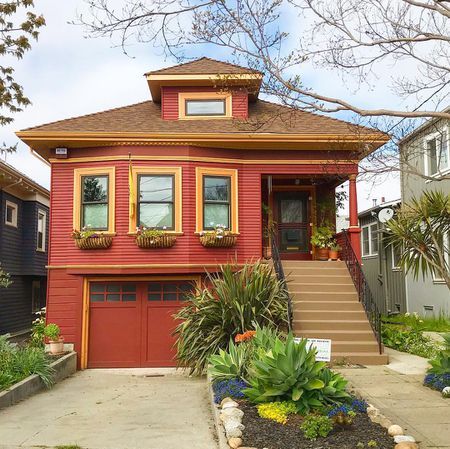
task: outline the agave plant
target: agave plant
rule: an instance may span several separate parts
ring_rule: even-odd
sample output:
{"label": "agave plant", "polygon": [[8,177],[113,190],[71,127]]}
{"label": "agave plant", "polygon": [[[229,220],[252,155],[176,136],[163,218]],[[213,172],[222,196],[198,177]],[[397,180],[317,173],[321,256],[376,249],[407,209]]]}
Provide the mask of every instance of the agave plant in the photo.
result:
{"label": "agave plant", "polygon": [[307,339],[302,340],[298,343],[294,341],[294,336],[290,332],[285,341],[277,337],[269,349],[259,351],[249,369],[249,388],[243,391],[252,402],[257,403],[277,401],[295,401],[299,413],[307,413],[312,409],[319,409],[328,404],[340,403],[349,396],[345,393],[346,381],[339,375],[327,370],[325,362],[319,362],[315,360],[316,351],[313,349],[307,350]]}
{"label": "agave plant", "polygon": [[442,375],[446,374],[450,374],[450,333],[444,334],[445,344],[445,348],[441,351],[438,354],[434,359],[429,361],[430,367],[427,372],[430,374]]}
{"label": "agave plant", "polygon": [[203,374],[206,368],[210,356],[218,353],[220,349],[226,350],[231,337],[254,328],[258,325],[274,328],[285,327],[287,323],[287,305],[283,296],[284,288],[281,282],[277,280],[271,268],[263,263],[257,262],[253,264],[246,264],[243,268],[239,269],[232,265],[223,265],[219,273],[208,275],[208,288],[194,292],[187,297],[187,305],[179,310],[175,317],[180,322],[175,331],[177,338],[177,359],[180,366],[189,367],[192,374]]}

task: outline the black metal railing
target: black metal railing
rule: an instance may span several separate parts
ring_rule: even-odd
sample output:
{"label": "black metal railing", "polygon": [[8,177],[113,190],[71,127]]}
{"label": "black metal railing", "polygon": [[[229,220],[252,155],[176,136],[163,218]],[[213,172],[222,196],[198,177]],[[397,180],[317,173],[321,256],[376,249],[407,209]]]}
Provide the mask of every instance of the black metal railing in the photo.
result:
{"label": "black metal railing", "polygon": [[288,322],[288,329],[291,333],[292,329],[293,314],[292,301],[289,292],[280,256],[278,245],[277,245],[275,232],[271,232],[270,234],[272,254],[272,259],[274,270],[276,274],[277,278],[281,283],[283,290],[283,294],[285,297],[287,306]]}
{"label": "black metal railing", "polygon": [[375,301],[359,261],[350,242],[348,231],[343,230],[342,234],[343,238],[339,240],[342,247],[341,254],[341,258],[345,261],[357,291],[359,300],[363,306],[378,343],[379,351],[380,355],[382,352],[381,327],[381,314]]}

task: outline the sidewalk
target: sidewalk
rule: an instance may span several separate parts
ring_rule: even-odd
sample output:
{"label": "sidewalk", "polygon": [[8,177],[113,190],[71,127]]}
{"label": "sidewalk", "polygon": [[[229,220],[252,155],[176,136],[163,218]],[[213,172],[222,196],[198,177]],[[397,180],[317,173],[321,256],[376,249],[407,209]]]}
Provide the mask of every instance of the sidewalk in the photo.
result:
{"label": "sidewalk", "polygon": [[363,369],[338,369],[349,381],[351,386],[395,424],[402,426],[406,434],[412,435],[420,445],[422,449],[450,449],[450,399],[445,399],[441,397],[440,393],[423,386],[422,383],[427,365],[426,359],[392,350],[387,348],[390,360],[389,366],[369,366]]}

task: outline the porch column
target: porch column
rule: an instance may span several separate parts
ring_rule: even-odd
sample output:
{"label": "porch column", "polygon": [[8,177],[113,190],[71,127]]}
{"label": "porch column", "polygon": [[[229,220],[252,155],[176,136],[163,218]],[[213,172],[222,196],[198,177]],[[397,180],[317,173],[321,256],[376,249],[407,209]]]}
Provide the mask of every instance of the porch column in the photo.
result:
{"label": "porch column", "polygon": [[348,231],[351,245],[359,261],[361,262],[361,243],[360,238],[361,230],[358,223],[358,212],[357,197],[356,178],[356,174],[349,175],[349,227]]}

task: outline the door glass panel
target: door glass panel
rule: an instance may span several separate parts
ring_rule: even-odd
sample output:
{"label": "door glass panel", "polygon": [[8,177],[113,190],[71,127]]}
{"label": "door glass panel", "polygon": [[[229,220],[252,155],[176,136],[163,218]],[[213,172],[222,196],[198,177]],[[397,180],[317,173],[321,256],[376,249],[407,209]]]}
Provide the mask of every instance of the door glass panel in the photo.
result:
{"label": "door glass panel", "polygon": [[102,284],[94,283],[90,285],[90,290],[92,293],[96,292],[96,293],[100,292],[103,293],[105,289],[105,284]]}
{"label": "door glass panel", "polygon": [[108,294],[107,297],[107,301],[110,302],[115,302],[120,301],[120,294]]}
{"label": "door glass panel", "polygon": [[283,229],[280,231],[281,243],[281,251],[308,252],[308,247],[307,230],[305,229],[301,228],[299,229]]}
{"label": "door glass panel", "polygon": [[163,296],[163,300],[166,301],[176,301],[177,299],[177,293],[173,292],[175,293],[169,292],[170,293],[164,292]]}
{"label": "door glass panel", "polygon": [[120,285],[116,284],[108,284],[107,287],[107,292],[120,292]]}
{"label": "door glass panel", "polygon": [[300,199],[282,199],[280,202],[280,207],[281,223],[302,223],[306,222],[306,205],[304,200]]}
{"label": "door glass panel", "polygon": [[91,302],[102,302],[104,301],[104,297],[103,293],[101,294],[91,294],[90,298],[91,300]]}
{"label": "door glass panel", "polygon": [[134,284],[123,284],[122,289],[123,292],[135,292],[136,290],[136,285]]}
{"label": "door glass panel", "polygon": [[148,296],[148,300],[151,301],[160,301],[161,299],[161,294],[159,293],[149,293]]}
{"label": "door glass panel", "polygon": [[151,292],[159,292],[161,289],[161,283],[150,283],[148,286],[148,291]]}
{"label": "door glass panel", "polygon": [[122,299],[123,302],[131,302],[136,301],[136,295],[134,294],[123,294]]}

